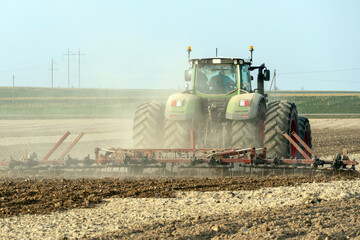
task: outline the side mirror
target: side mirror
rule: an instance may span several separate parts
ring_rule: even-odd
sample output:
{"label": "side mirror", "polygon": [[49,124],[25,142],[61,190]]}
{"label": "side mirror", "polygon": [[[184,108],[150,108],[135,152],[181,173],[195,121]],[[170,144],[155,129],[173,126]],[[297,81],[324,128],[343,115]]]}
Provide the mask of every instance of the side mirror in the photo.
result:
{"label": "side mirror", "polygon": [[191,81],[191,70],[185,70],[185,81]]}
{"label": "side mirror", "polygon": [[265,70],[264,71],[263,77],[264,81],[269,81],[270,79],[270,70],[267,69]]}

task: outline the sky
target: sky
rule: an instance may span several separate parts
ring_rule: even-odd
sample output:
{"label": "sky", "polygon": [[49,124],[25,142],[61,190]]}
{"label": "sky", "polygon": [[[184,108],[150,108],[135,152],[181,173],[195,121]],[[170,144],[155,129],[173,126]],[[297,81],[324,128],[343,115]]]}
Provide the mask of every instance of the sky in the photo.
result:
{"label": "sky", "polygon": [[[276,86],[282,90],[331,90],[360,91],[360,49],[359,45],[360,33],[360,0],[317,0],[285,1],[201,0],[175,0],[171,1],[159,0],[146,1],[134,0],[71,0],[1,0],[0,5],[0,41],[1,45],[0,66],[0,86],[12,86],[14,77],[15,86],[51,87],[51,61],[54,60],[53,83],[54,87],[68,88],[68,73],[70,77],[70,87],[79,88],[79,49],[80,51],[80,82],[82,88],[176,89],[184,89],[184,71],[188,66],[186,48],[192,46],[191,58],[215,57],[215,49],[218,48],[219,56],[230,57],[249,58],[249,45],[254,46],[253,65],[265,63],[272,75],[276,69]],[[68,50],[70,52],[68,72]]]}

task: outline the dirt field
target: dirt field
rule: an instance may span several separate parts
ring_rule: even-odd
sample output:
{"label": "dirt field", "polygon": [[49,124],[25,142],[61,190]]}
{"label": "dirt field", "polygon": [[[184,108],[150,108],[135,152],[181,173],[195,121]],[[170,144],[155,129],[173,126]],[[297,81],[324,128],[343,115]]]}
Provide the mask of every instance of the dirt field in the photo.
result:
{"label": "dirt field", "polygon": [[[332,179],[319,176],[314,179],[307,177],[273,177],[252,179],[239,177],[217,178],[200,178],[176,179],[172,178],[126,179],[2,179],[0,186],[0,239],[71,239],[75,238],[96,239],[250,239],[343,239],[356,238],[360,235],[358,215],[360,208],[360,179],[348,176],[344,177],[337,176]],[[70,155],[82,158],[93,151],[94,147],[131,147],[131,120],[107,119],[69,120],[0,120],[0,151],[5,159],[11,157],[20,158],[22,149],[36,152],[41,159],[66,131],[73,133],[51,159],[56,158],[77,135],[82,131],[86,134]],[[320,120],[311,120],[313,139],[313,148],[319,156],[328,157],[345,147],[349,149],[350,157],[360,158],[360,119],[332,120]]]}
{"label": "dirt field", "polygon": [[57,159],[66,148],[81,132],[86,133],[70,153],[71,157],[78,158],[83,158],[89,154],[94,158],[94,151],[95,147],[107,148],[114,147],[119,147],[128,148],[132,146],[131,136],[132,130],[132,121],[128,119],[49,119],[45,120],[0,120],[0,151],[2,155],[0,158],[7,159],[11,157],[18,160],[22,155],[22,148],[30,152],[35,152],[40,160],[68,130],[71,134],[49,159]]}
{"label": "dirt field", "polygon": [[[132,130],[132,120],[128,119],[49,119],[45,120],[0,120],[0,151],[1,153],[0,160],[4,159],[8,160],[12,157],[15,159],[20,159],[22,155],[22,150],[25,149],[29,152],[35,152],[40,160],[68,130],[71,134],[59,148],[49,159],[57,159],[66,148],[81,132],[86,133],[80,141],[70,153],[71,157],[78,158],[83,158],[89,154],[94,158],[94,151],[95,147],[105,148],[116,147],[128,148],[132,147],[132,142],[131,138]],[[349,149],[349,153],[360,153],[360,119],[315,119],[310,121],[312,129],[313,141],[313,148],[317,155],[322,157],[334,154],[341,151],[344,147]]]}
{"label": "dirt field", "polygon": [[310,119],[313,139],[313,148],[315,152],[318,156],[324,157],[330,155],[332,155],[337,152],[341,152],[342,148],[347,148],[350,154],[356,154],[360,153],[360,119]]}

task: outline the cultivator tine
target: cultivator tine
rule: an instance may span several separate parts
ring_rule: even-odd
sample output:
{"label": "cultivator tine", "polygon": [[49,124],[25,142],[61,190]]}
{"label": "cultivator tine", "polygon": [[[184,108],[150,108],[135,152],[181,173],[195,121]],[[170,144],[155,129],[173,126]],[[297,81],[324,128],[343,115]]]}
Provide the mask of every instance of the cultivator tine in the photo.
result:
{"label": "cultivator tine", "polygon": [[349,160],[348,154],[348,150],[345,148],[342,150],[343,160]]}
{"label": "cultivator tine", "polygon": [[64,135],[54,146],[46,155],[42,160],[43,161],[47,161],[48,159],[53,153],[63,142],[70,134],[70,133],[68,130]]}
{"label": "cultivator tine", "polygon": [[83,137],[84,133],[82,131],[78,136],[73,142],[71,145],[69,145],[67,149],[60,155],[59,159],[64,159],[65,155],[69,153],[72,148],[77,144],[79,140]]}
{"label": "cultivator tine", "polygon": [[294,146],[305,159],[310,160],[312,159],[301,149],[301,147],[285,132],[283,132],[284,137]]}
{"label": "cultivator tine", "polygon": [[28,154],[26,149],[23,149],[22,151],[23,159],[27,159]]}
{"label": "cultivator tine", "polygon": [[312,159],[316,159],[318,157],[315,154],[307,144],[294,132],[290,133],[293,135],[291,136],[294,136],[299,142],[307,151],[307,152],[311,154],[312,158]]}
{"label": "cultivator tine", "polygon": [[195,149],[195,143],[194,134],[194,130],[192,130],[190,131],[191,145],[191,149]]}

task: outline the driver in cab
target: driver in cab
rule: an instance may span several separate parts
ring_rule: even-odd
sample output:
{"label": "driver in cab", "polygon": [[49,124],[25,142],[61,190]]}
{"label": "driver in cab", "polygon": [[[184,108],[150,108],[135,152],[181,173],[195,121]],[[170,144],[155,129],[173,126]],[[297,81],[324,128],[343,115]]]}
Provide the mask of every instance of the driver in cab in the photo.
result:
{"label": "driver in cab", "polygon": [[231,80],[231,78],[224,74],[223,71],[219,71],[218,75],[213,76],[210,80],[209,85],[211,92],[216,94],[227,93],[235,89],[235,84],[233,80]]}

